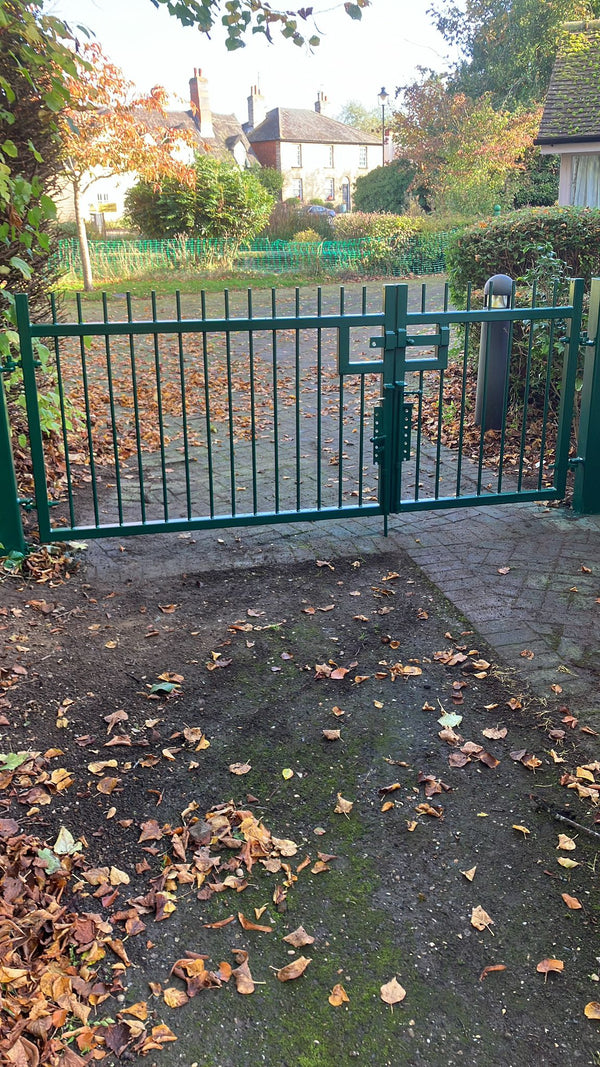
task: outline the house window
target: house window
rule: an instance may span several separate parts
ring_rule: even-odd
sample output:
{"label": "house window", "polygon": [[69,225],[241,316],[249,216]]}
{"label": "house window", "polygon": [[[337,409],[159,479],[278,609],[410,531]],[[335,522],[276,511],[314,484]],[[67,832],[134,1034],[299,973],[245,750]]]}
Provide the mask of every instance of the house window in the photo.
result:
{"label": "house window", "polygon": [[302,167],[302,145],[298,143],[295,147],[295,161],[293,165],[298,167]]}
{"label": "house window", "polygon": [[572,205],[596,208],[600,206],[600,155],[594,154],[581,154],[572,156],[572,176],[570,201]]}
{"label": "house window", "polygon": [[328,167],[334,167],[334,146],[330,145],[328,149]]}
{"label": "house window", "polygon": [[327,200],[333,200],[335,196],[335,182],[333,178],[326,179],[326,188],[325,195]]}
{"label": "house window", "polygon": [[303,199],[303,184],[302,179],[298,178],[292,182],[293,196],[297,197],[301,202]]}
{"label": "house window", "polygon": [[102,202],[108,202],[109,198],[109,194],[107,193],[99,193],[97,196],[97,200],[99,203]]}
{"label": "house window", "polygon": [[368,164],[367,151],[367,146],[360,146],[359,151],[359,168],[367,168]]}

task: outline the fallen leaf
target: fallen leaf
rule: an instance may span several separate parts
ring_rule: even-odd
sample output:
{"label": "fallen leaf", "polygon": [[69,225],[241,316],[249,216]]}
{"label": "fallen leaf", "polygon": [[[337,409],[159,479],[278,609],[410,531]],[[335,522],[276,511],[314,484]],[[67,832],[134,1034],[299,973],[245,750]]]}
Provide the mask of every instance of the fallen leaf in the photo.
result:
{"label": "fallen leaf", "polygon": [[337,795],[337,803],[334,809],[334,812],[337,813],[349,814],[354,806],[354,802],[352,802],[343,798],[339,792]]}
{"label": "fallen leaf", "polygon": [[595,1001],[586,1003],[584,1010],[584,1013],[587,1018],[595,1020],[600,1020],[600,1003]]}
{"label": "fallen leaf", "polygon": [[341,739],[341,729],[323,729],[322,733],[324,738],[329,741],[335,741]]}
{"label": "fallen leaf", "polygon": [[465,878],[471,882],[473,881],[477,868],[476,864],[475,866],[467,870],[461,872]]}
{"label": "fallen leaf", "polygon": [[507,727],[493,727],[491,728],[487,728],[482,730],[482,735],[488,738],[496,740],[505,738],[507,734]]}
{"label": "fallen leaf", "polygon": [[247,774],[251,769],[251,765],[247,763],[242,763],[238,762],[229,765],[228,769],[231,773],[239,776]]}
{"label": "fallen leaf", "polygon": [[486,929],[490,929],[490,933],[493,933],[490,928],[494,923],[493,921],[486,911],[481,906],[477,906],[473,908],[471,916],[471,924],[477,929],[481,931]]}
{"label": "fallen leaf", "polygon": [[484,968],[481,973],[479,977],[479,981],[483,981],[490,973],[503,971],[507,969],[505,965],[497,964],[499,965],[489,965]]}
{"label": "fallen leaf", "polygon": [[380,987],[380,995],[383,1002],[392,1006],[403,1001],[406,996],[406,991],[398,982],[394,976],[388,983],[384,984]]}
{"label": "fallen leaf", "polygon": [[532,832],[528,828],[523,825],[517,824],[513,824],[512,828],[517,831],[521,832],[525,836],[529,835]]}
{"label": "fallen leaf", "polygon": [[163,991],[163,1000],[169,1007],[176,1008],[183,1006],[189,999],[186,993],[182,990],[175,987],[169,987]]}
{"label": "fallen leaf", "polygon": [[564,969],[564,962],[557,959],[545,959],[539,962],[535,970],[546,975],[552,972],[562,972]]}
{"label": "fallen leaf", "polygon": [[277,970],[276,975],[281,982],[284,982],[295,979],[302,975],[310,963],[312,959],[302,956],[294,960],[289,964]]}
{"label": "fallen leaf", "polygon": [[497,573],[501,575],[505,575],[509,573],[511,568],[508,566],[504,566],[502,567],[497,569]]}
{"label": "fallen leaf", "polygon": [[561,857],[563,856],[557,858],[557,862],[563,867],[568,869],[572,869],[580,865],[578,862],[573,860],[568,857]]}
{"label": "fallen leaf", "polygon": [[272,927],[255,923],[247,918],[239,911],[237,915],[240,924],[244,930],[251,930],[260,932],[271,933],[272,931]]}
{"label": "fallen leaf", "polygon": [[582,908],[582,905],[578,899],[566,893],[561,893],[562,898],[569,910],[578,910]]}
{"label": "fallen leaf", "polygon": [[343,986],[338,983],[333,988],[331,993],[328,998],[329,1003],[333,1006],[340,1006],[341,1004],[349,1002],[349,998]]}
{"label": "fallen leaf", "polygon": [[315,938],[307,933],[303,926],[301,926],[281,939],[295,948],[299,948],[309,944],[314,944]]}
{"label": "fallen leaf", "polygon": [[561,850],[571,851],[576,849],[576,842],[572,838],[565,834],[558,834],[558,842],[557,849],[563,849]]}
{"label": "fallen leaf", "polygon": [[345,715],[345,711],[341,709],[341,708],[337,706],[333,706],[332,711],[332,713],[338,717]]}
{"label": "fallen leaf", "polygon": [[288,780],[292,778],[294,775],[294,771],[290,768],[284,768],[282,771],[282,776],[284,780]]}
{"label": "fallen leaf", "polygon": [[243,950],[236,950],[236,958],[241,960],[237,968],[233,969],[231,973],[236,983],[237,992],[244,995],[252,994],[255,989],[255,984],[250,972],[248,961],[248,953]]}

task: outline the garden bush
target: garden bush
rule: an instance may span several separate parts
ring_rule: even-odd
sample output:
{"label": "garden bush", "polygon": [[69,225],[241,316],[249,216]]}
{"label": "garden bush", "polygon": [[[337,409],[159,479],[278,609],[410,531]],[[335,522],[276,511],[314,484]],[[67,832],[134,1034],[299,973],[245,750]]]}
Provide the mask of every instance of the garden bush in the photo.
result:
{"label": "garden bush", "polygon": [[411,236],[421,231],[421,219],[406,216],[380,213],[353,212],[349,214],[339,214],[333,221],[333,239],[339,241],[369,237],[381,238],[394,237],[400,235]]}
{"label": "garden bush", "polygon": [[550,207],[519,210],[489,221],[482,221],[460,232],[454,233],[450,239],[447,254],[447,263],[453,300],[459,304],[465,300],[468,283],[482,289],[488,277],[503,272],[516,280],[523,278],[537,263],[540,249],[550,249],[567,264],[571,277],[582,277],[588,280],[600,271],[600,209],[565,207]]}

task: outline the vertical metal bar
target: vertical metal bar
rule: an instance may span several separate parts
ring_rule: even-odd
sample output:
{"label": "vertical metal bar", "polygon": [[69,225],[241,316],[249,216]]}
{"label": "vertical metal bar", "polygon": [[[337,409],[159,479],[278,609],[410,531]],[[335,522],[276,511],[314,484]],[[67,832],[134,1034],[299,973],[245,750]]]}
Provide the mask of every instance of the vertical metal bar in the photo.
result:
{"label": "vertical metal bar", "polygon": [[0,508],[0,554],[12,552],[26,553],[26,546],[20,510],[17,482],[12,449],[10,424],[2,370],[0,366],[0,500],[3,504]]}
{"label": "vertical metal bar", "polygon": [[442,367],[439,372],[438,410],[437,429],[436,460],[434,486],[434,495],[435,499],[439,499],[440,472],[441,460],[443,410],[444,397],[443,393],[444,387],[444,371]]}
{"label": "vertical metal bar", "polygon": [[[141,441],[140,418],[137,383],[136,360],[134,335],[129,333],[129,352],[131,372],[136,442],[137,462],[139,486],[140,510],[142,523],[146,523],[145,491]],[[129,291],[126,296],[127,319],[129,323],[133,322],[131,295]]]}
{"label": "vertical metal bar", "polygon": [[[159,338],[158,332],[153,332],[153,339],[155,376],[157,394],[157,408],[159,427],[159,433],[161,464],[163,509],[164,520],[168,521],[169,516],[167,486],[166,453],[163,414]],[[154,325],[158,322],[157,315],[156,292],[152,290],[151,297],[152,319]]]}
{"label": "vertical metal bar", "polygon": [[[228,329],[225,336],[226,350],[227,384],[228,415],[229,425],[229,448],[230,470],[231,502],[231,514],[235,517],[237,508],[236,502],[235,465],[234,415],[233,408],[232,373],[231,350],[231,336]],[[230,320],[230,312],[229,289],[224,289],[224,298],[225,319]]]}
{"label": "vertical metal bar", "polygon": [[[87,432],[89,455],[90,472],[92,489],[95,526],[99,526],[99,515],[96,472],[92,431],[92,421],[89,394],[89,387],[85,346],[85,336],[80,337],[80,358],[81,362]],[[82,313],[81,296],[79,291],[76,296],[78,323],[82,325],[84,321]]]}
{"label": "vertical metal bar", "polygon": [[[461,493],[463,447],[466,409],[467,382],[468,380],[468,361],[470,337],[470,322],[465,324],[463,356],[463,362],[461,390],[461,405],[459,425],[459,433],[457,463],[456,486],[456,498],[460,497]],[[471,283],[468,283],[467,289],[466,310],[471,311],[472,287]]]}
{"label": "vertical metal bar", "polygon": [[[15,310],[20,342],[20,350],[28,423],[28,427],[40,540],[43,544],[51,541],[51,533],[47,484],[37,385],[35,374],[34,354],[30,330],[31,324],[29,314],[28,297],[24,294],[17,294],[15,298]],[[11,517],[10,534],[20,542],[14,511]],[[10,432],[7,414],[6,416],[6,434]],[[10,471],[7,479],[9,491],[11,486]]]}
{"label": "vertical metal bar", "polygon": [[[296,438],[295,447],[296,485],[296,510],[301,511],[301,473],[300,450],[301,427],[300,412],[300,331],[296,325],[295,334],[295,434]],[[300,291],[298,287],[295,290],[295,314],[297,320],[299,318],[300,310]]]}
{"label": "vertical metal bar", "polygon": [[[363,503],[364,479],[364,447],[365,441],[364,437],[365,427],[365,374],[360,375],[360,395],[359,452],[358,475],[358,503],[360,507]],[[362,292],[361,313],[363,316],[367,314],[367,287],[363,285]]]}
{"label": "vertical metal bar", "polygon": [[[187,407],[183,337],[181,331],[177,334],[178,344],[179,368],[181,394],[182,416],[182,425],[184,445],[185,480],[186,486],[186,503],[187,517],[191,519],[192,511],[190,473],[190,460],[188,430]],[[175,294],[176,302],[176,315],[178,323],[182,321],[181,300],[181,294],[178,289]]]}
{"label": "vertical metal bar", "polygon": [[[523,406],[521,424],[519,464],[517,482],[517,492],[521,492],[523,477],[526,442],[528,411],[531,373],[533,346],[534,334],[534,322],[530,319],[529,326],[529,335],[526,365],[525,385],[523,395]],[[534,280],[532,295],[532,308],[535,304],[536,298],[536,285]],[[553,345],[549,345],[550,352]]]}
{"label": "vertical metal bar", "polygon": [[421,430],[422,422],[423,395],[424,385],[424,372],[420,370],[418,381],[418,404],[417,427],[417,435],[415,453],[415,473],[414,496],[415,501],[419,499],[420,489],[419,485],[422,445],[422,434]]}
{"label": "vertical metal bar", "polygon": [[[54,349],[61,421],[61,430],[65,462],[70,523],[71,527],[75,527],[75,515],[71,465],[68,437],[68,430],[61,359],[60,348],[60,338],[54,337]],[[53,325],[57,323],[57,314],[55,293],[50,293],[51,312]]]}
{"label": "vertical metal bar", "polygon": [[275,511],[279,513],[280,507],[279,454],[279,431],[278,408],[278,381],[277,358],[277,339],[276,320],[277,316],[276,297],[276,291],[273,287],[271,291],[271,305],[272,317],[274,321],[274,328],[272,332],[272,373],[273,395],[274,449],[275,493]]}
{"label": "vertical metal bar", "polygon": [[[250,385],[251,429],[251,452],[253,509],[255,515],[258,509],[257,498],[257,467],[256,444],[256,420],[255,397],[254,341],[253,331],[250,327],[249,334],[249,363]],[[247,294],[248,319],[252,319],[253,315],[252,289],[248,289]]]}
{"label": "vertical metal bar", "polygon": [[[210,517],[214,517],[214,485],[212,439],[211,411],[208,354],[208,347],[207,332],[203,329],[202,336],[203,366],[204,382],[205,417],[206,425],[208,472],[209,498]],[[201,316],[204,323],[206,320],[206,290],[201,290]]]}
{"label": "vertical metal bar", "polygon": [[[489,350],[490,331],[487,327],[487,321],[483,321],[480,329],[485,332],[485,339],[484,354],[485,358],[482,397],[482,412],[486,412],[488,382]],[[484,451],[485,443],[485,431],[484,433],[485,420],[482,418],[480,430],[480,438],[477,471],[477,495],[481,495]],[[489,294],[489,305],[492,305],[493,287],[491,284]]]}
{"label": "vertical metal bar", "polygon": [[591,283],[589,312],[587,326],[588,343],[586,347],[581,396],[577,455],[582,461],[576,468],[574,489],[573,508],[577,514],[598,514],[600,510],[600,420],[597,413],[600,409],[600,332],[599,328],[600,296],[600,278],[594,277]]}
{"label": "vertical metal bar", "polygon": [[581,328],[584,282],[581,278],[571,282],[570,293],[570,300],[573,310],[569,326],[567,357],[564,361],[558,422],[558,431],[556,449],[555,486],[559,496],[564,496],[568,467],[568,457],[570,442],[579,348],[581,341]]}
{"label": "vertical metal bar", "polygon": [[[122,489],[121,485],[119,452],[116,419],[116,415],[110,346],[110,339],[107,333],[105,339],[105,350],[107,373],[107,379],[111,420],[111,431],[115,469],[115,479],[119,520],[119,525],[123,524]],[[107,295],[104,291],[102,297],[103,319],[105,323],[109,323]]]}
{"label": "vertical metal bar", "polygon": [[[317,509],[320,509],[322,505],[322,330],[319,324],[317,331],[317,379],[316,383],[317,393],[317,428],[316,432],[317,466]],[[317,290],[317,316],[319,321],[322,315],[322,289],[320,285]]]}
{"label": "vertical metal bar", "polygon": [[[508,352],[504,385],[502,405],[501,436],[499,454],[499,464],[497,484],[497,492],[500,493],[502,489],[504,456],[505,452],[506,436],[506,427],[508,415],[508,409],[510,385],[510,378],[513,346],[514,322],[512,319],[509,324],[508,333]],[[516,282],[513,281],[512,292],[510,299],[510,306],[514,308],[516,297]],[[534,291],[532,299],[535,301],[536,297],[534,284]]]}

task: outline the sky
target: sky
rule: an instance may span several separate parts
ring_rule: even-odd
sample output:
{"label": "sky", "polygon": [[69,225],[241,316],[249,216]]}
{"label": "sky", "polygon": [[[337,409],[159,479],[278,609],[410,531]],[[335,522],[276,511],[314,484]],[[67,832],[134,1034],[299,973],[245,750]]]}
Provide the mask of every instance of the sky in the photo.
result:
{"label": "sky", "polygon": [[247,47],[228,54],[222,29],[219,25],[209,39],[194,28],[185,28],[162,8],[157,10],[150,0],[49,0],[45,10],[73,24],[84,24],[94,32],[105,53],[143,93],[160,84],[173,94],[171,107],[188,107],[190,78],[196,66],[208,78],[211,107],[215,113],[235,113],[242,122],[248,117],[246,101],[251,85],[259,84],[268,107],[312,108],[320,90],[328,97],[329,114],[335,118],[345,103],[355,99],[369,109],[379,105],[378,95],[383,85],[392,99],[396,87],[411,81],[419,65],[441,70],[448,66],[448,47],[432,26],[427,10],[432,0],[373,0],[360,22],[349,19],[340,0],[315,0],[314,7],[322,44],[311,53],[275,36],[276,43],[270,46],[261,34],[249,38]]}

